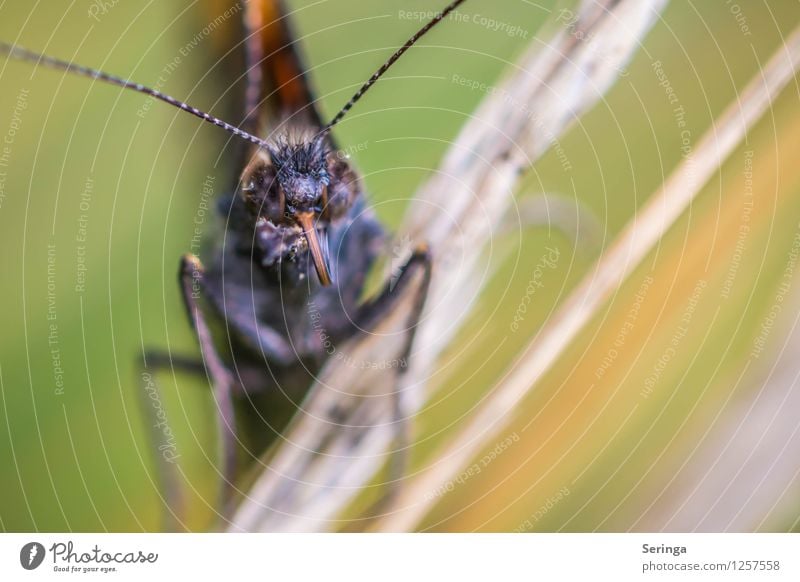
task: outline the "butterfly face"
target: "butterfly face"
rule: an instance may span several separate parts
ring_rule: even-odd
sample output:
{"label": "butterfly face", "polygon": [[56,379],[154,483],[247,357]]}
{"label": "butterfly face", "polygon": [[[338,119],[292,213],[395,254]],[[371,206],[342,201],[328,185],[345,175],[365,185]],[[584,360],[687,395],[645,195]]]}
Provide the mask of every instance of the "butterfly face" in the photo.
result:
{"label": "butterfly face", "polygon": [[320,281],[324,286],[331,283],[330,257],[328,250],[328,230],[331,224],[347,213],[358,193],[356,175],[345,160],[334,154],[326,138],[298,136],[293,139],[282,137],[265,151],[260,150],[243,174],[241,192],[256,225],[255,240],[265,266],[272,266],[283,261],[290,261],[303,252],[309,252]]}

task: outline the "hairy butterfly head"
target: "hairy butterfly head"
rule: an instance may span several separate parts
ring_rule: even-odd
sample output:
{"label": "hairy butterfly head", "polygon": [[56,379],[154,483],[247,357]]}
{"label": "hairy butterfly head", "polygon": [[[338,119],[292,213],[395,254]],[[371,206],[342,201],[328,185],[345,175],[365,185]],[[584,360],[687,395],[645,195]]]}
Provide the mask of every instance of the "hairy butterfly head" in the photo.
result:
{"label": "hairy butterfly head", "polygon": [[352,205],[358,189],[355,174],[345,159],[334,150],[326,136],[298,134],[293,136],[285,135],[258,152],[243,173],[241,193],[255,221],[256,229],[255,241],[259,248],[264,265],[272,265],[296,258],[304,253],[309,253],[320,281],[324,286],[331,283],[331,269],[328,248],[328,230],[332,222],[342,217]]}

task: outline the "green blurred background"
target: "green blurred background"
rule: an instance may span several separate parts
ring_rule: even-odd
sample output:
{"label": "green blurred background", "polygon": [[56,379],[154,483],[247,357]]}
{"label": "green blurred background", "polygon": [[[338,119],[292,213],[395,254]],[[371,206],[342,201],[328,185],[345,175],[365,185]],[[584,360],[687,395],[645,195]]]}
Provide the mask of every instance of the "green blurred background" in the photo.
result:
{"label": "green blurred background", "polygon": [[[750,416],[776,381],[773,369],[797,320],[793,286],[758,359],[748,356],[775,299],[800,218],[800,114],[796,84],[792,84],[675,227],[526,402],[507,434],[519,437],[488,469],[443,497],[423,527],[445,531],[498,530],[757,529],[798,530],[800,449],[799,421],[776,413],[771,422]],[[0,325],[0,467],[0,526],[3,530],[150,531],[160,528],[161,503],[152,477],[153,461],[136,400],[144,387],[136,363],[143,345],[196,354],[175,281],[178,258],[190,249],[196,217],[207,237],[215,232],[214,220],[199,207],[203,184],[211,175],[216,193],[224,192],[237,171],[226,134],[159,103],[146,108],[146,97],[20,63],[0,61],[0,136],[18,124],[9,148],[0,202]],[[560,140],[571,169],[552,152],[536,164],[519,195],[558,193],[591,209],[600,227],[600,238],[587,246],[552,224],[507,241],[521,260],[502,265],[447,358],[435,399],[418,418],[414,462],[421,466],[513,360],[557,304],[681,159],[681,132],[651,63],[660,60],[685,111],[694,144],[800,21],[800,4],[791,0],[734,4],[721,1],[670,5],[608,97]],[[414,190],[432,170],[483,95],[452,82],[453,75],[492,84],[528,44],[556,29],[556,11],[571,4],[473,1],[463,10],[521,26],[523,34],[508,35],[472,22],[443,26],[409,53],[356,108],[337,132],[341,144],[350,146],[382,219],[396,227]],[[75,1],[65,7],[39,2],[4,2],[0,8],[0,39],[150,84],[212,113],[229,114],[237,107],[214,69],[216,42],[213,31],[173,69],[169,65],[214,17],[197,3],[119,2]],[[325,113],[331,115],[387,56],[420,25],[398,11],[431,10],[431,2],[302,1],[290,2]],[[189,501],[188,528],[211,528],[216,489],[214,405],[203,383],[183,375],[160,374],[163,405],[175,436]],[[754,431],[753,447],[766,440],[774,459],[753,496],[736,497],[737,484],[753,477],[744,461],[726,457],[742,427]],[[533,267],[549,244],[564,252],[517,333],[508,332]],[[674,336],[699,281],[706,282],[684,338],[646,399],[640,392]],[[653,277],[634,327],[605,374],[596,374],[626,319],[642,280]],[[751,158],[755,199],[744,246],[736,251],[743,212],[743,173]],[[705,515],[680,509],[704,506],[693,484],[712,482],[715,476],[735,484],[708,502]],[[784,486],[769,489],[773,468],[781,467]],[[63,371],[63,388],[55,384],[55,355]],[[492,312],[492,333],[478,332]],[[769,440],[777,418],[785,432]],[[725,283],[738,252],[733,285]],[[493,352],[499,338],[508,338],[501,353]]]}

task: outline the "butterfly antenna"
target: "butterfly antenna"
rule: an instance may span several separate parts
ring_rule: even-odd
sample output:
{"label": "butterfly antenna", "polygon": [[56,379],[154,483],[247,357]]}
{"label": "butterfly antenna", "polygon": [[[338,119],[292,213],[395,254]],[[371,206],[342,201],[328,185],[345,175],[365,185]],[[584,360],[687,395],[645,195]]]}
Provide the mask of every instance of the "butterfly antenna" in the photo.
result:
{"label": "butterfly antenna", "polygon": [[416,33],[383,64],[363,85],[325,127],[321,133],[326,134],[344,117],[353,106],[396,61],[423,36],[466,0],[454,0]]}
{"label": "butterfly antenna", "polygon": [[269,146],[267,142],[226,122],[161,92],[155,89],[93,69],[31,51],[16,45],[0,42],[0,54],[5,54],[14,59],[36,63],[55,69],[87,77],[148,95],[194,115],[207,122],[220,127],[238,137],[249,141],[263,148]]}

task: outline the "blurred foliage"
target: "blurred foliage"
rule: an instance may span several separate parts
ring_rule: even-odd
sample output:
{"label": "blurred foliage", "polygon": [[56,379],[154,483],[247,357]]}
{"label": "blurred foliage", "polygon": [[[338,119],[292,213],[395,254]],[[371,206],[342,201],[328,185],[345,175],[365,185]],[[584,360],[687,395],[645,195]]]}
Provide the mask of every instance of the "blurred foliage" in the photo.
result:
{"label": "blurred foliage", "polygon": [[[0,135],[6,135],[23,89],[29,91],[10,150],[0,207],[1,267],[0,407],[5,428],[0,443],[0,526],[5,530],[156,530],[162,508],[152,474],[153,462],[137,401],[145,384],[136,365],[143,345],[196,354],[175,283],[178,257],[190,249],[196,217],[207,236],[214,236],[213,219],[199,207],[203,184],[211,175],[217,194],[229,188],[235,151],[222,132],[165,106],[146,107],[145,97],[23,64],[0,63]],[[671,497],[673,478],[732,400],[748,400],[759,388],[754,376],[775,357],[785,330],[777,323],[760,358],[750,358],[753,342],[773,302],[800,219],[800,168],[793,157],[800,147],[800,118],[795,87],[790,87],[653,254],[603,310],[519,412],[507,435],[520,437],[479,472],[445,494],[423,526],[438,530],[619,530],[660,527],[654,503]],[[693,144],[800,21],[798,4],[788,1],[742,5],[739,20],[726,3],[672,4],[605,101],[560,140],[571,169],[553,151],[535,166],[519,195],[553,192],[589,205],[602,225],[604,248],[681,159],[681,130],[651,63],[660,60],[682,107]],[[444,26],[415,49],[357,107],[336,133],[343,145],[350,145],[381,218],[395,226],[416,186],[429,174],[483,94],[452,82],[454,74],[491,85],[539,31],[555,27],[554,3],[506,2],[465,8],[504,22],[523,23],[525,36],[494,32],[473,22]],[[418,420],[414,462],[424,464],[533,336],[555,306],[590,267],[602,248],[583,248],[553,225],[512,234],[497,242],[511,250],[435,378],[436,393]],[[92,2],[76,2],[67,10],[19,2],[0,7],[0,38],[159,87],[212,113],[236,108],[214,69],[213,40],[188,53],[172,72],[166,67],[209,22],[196,4],[120,2],[95,18],[88,16]],[[342,0],[314,4],[295,15],[325,112],[332,113],[393,49],[420,25],[397,11],[430,10],[428,1],[364,3]],[[187,528],[210,528],[217,484],[213,404],[204,383],[183,375],[159,374],[163,404],[176,439],[189,505]],[[562,251],[516,333],[509,329],[537,262],[549,245]],[[742,222],[745,158],[752,152],[754,199],[749,230],[730,292],[723,296]],[[698,282],[705,282],[687,328],[647,398],[641,392],[680,326]],[[607,370],[598,375],[647,277],[653,277],[634,324]],[[800,505],[796,496],[764,521],[763,529],[796,528]],[[63,392],[54,385],[54,353],[63,367]],[[85,285],[79,291],[79,260],[85,251]],[[375,487],[353,506],[362,507],[380,491]],[[48,293],[48,256],[55,266]]]}

